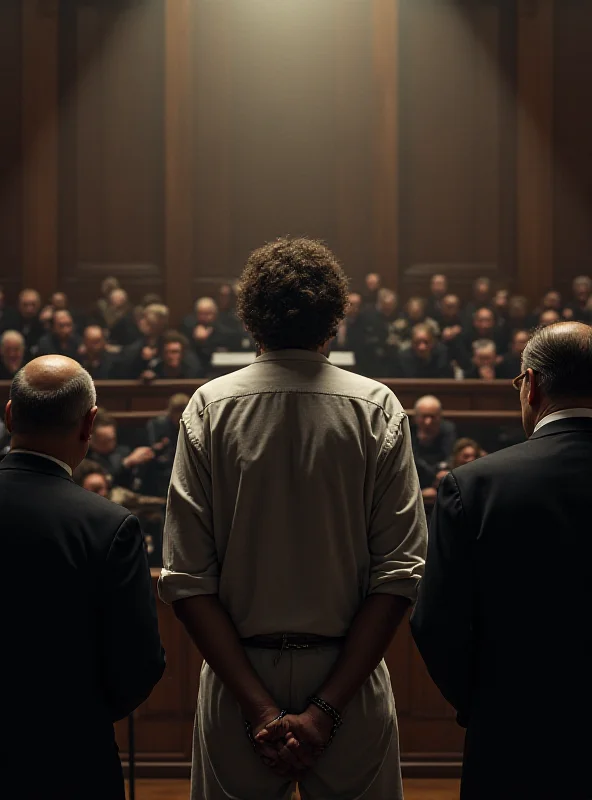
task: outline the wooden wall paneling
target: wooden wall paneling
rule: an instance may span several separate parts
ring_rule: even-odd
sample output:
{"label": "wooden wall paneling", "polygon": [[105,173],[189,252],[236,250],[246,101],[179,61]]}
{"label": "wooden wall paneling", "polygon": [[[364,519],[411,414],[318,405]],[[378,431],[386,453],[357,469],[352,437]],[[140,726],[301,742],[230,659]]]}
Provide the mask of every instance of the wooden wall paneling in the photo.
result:
{"label": "wooden wall paneling", "polygon": [[298,4],[263,0],[253,3],[236,0],[232,3],[235,35],[233,41],[234,71],[232,113],[233,182],[233,264],[242,265],[250,250],[266,241],[286,234],[299,235],[305,234],[326,240],[331,247],[335,242],[335,170],[334,110],[335,20],[344,0],[299,0]]}
{"label": "wooden wall paneling", "polygon": [[23,102],[22,110],[23,162],[23,284],[38,289],[44,298],[57,288],[58,264],[58,78],[59,0],[47,0],[41,3],[36,0],[22,0],[22,80]]}
{"label": "wooden wall paneling", "polygon": [[364,276],[375,268],[369,242],[374,223],[373,204],[374,138],[373,115],[375,108],[373,95],[369,88],[374,84],[373,61],[373,38],[372,17],[367,4],[346,2],[336,11],[335,28],[335,81],[334,140],[336,189],[335,194],[335,249],[349,278],[352,291],[364,290]]}
{"label": "wooden wall paneling", "polygon": [[235,25],[232,2],[211,3],[206,0],[199,0],[195,5],[193,30],[193,70],[194,78],[191,89],[195,137],[193,142],[192,185],[193,196],[191,206],[194,241],[192,288],[185,298],[186,312],[190,311],[194,299],[198,296],[213,295],[221,282],[234,279],[239,275],[241,265],[233,261],[233,154],[232,146],[234,134],[232,117]]}
{"label": "wooden wall paneling", "polygon": [[9,0],[0,4],[0,30],[2,34],[0,45],[0,74],[4,77],[0,84],[0,284],[4,289],[7,305],[13,304],[20,286],[23,236],[23,207],[21,169],[23,145],[21,122],[21,106],[22,102],[21,69],[23,44],[20,0]]}
{"label": "wooden wall paneling", "polygon": [[432,0],[401,1],[400,26],[400,196],[400,254],[402,275],[408,292],[425,292],[430,273],[441,269],[449,274],[454,289],[464,294],[473,279],[481,274],[500,278],[500,167],[501,95],[504,89],[500,72],[501,48],[502,1],[488,3]]}
{"label": "wooden wall paneling", "polygon": [[582,274],[592,275],[592,107],[590,100],[592,81],[592,4],[583,0],[563,0],[556,4],[554,22],[554,96],[553,100],[554,160],[554,195],[553,199],[555,272],[554,284],[569,296],[572,278]]}
{"label": "wooden wall paneling", "polygon": [[399,181],[398,164],[400,156],[398,131],[399,93],[398,71],[400,67],[398,49],[401,33],[399,10],[400,0],[373,0],[373,39],[376,112],[373,119],[375,128],[374,143],[375,162],[373,171],[374,191],[372,208],[373,216],[373,269],[382,274],[385,284],[396,290],[398,286],[399,272]]}
{"label": "wooden wall paneling", "polygon": [[517,223],[518,279],[522,293],[537,300],[553,283],[553,105],[554,101],[553,80],[554,48],[553,44],[554,0],[517,0],[518,26],[517,85]]}
{"label": "wooden wall paneling", "polygon": [[106,275],[116,274],[135,300],[148,291],[163,292],[164,232],[164,10],[162,2],[144,2],[80,3],[69,0],[62,16],[63,48],[62,61],[68,88],[64,93],[62,135],[67,137],[61,149],[63,178],[61,235],[69,242],[62,242],[60,250],[64,255],[60,279],[79,302],[86,304],[95,298],[99,284]]}
{"label": "wooden wall paneling", "polygon": [[195,4],[190,0],[165,0],[165,113],[164,117],[166,178],[165,183],[165,263],[166,297],[173,321],[180,320],[190,309],[194,260],[194,244],[192,202],[194,190],[200,191],[201,187],[195,187],[193,183],[194,134],[192,113],[193,93],[193,11]]}

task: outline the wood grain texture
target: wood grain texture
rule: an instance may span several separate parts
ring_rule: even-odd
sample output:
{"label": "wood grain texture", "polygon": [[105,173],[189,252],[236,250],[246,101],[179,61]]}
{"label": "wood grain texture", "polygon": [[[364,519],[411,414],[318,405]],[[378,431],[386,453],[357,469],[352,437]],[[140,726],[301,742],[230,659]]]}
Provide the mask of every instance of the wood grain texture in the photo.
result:
{"label": "wood grain texture", "polygon": [[165,141],[165,163],[166,167],[164,220],[165,228],[165,272],[166,300],[174,319],[179,319],[190,311],[194,260],[194,243],[192,205],[195,188],[193,183],[194,135],[192,110],[193,94],[193,49],[192,24],[194,3],[190,0],[165,0],[165,111],[164,119]]}
{"label": "wood grain texture", "polygon": [[399,224],[399,172],[398,167],[400,154],[398,123],[399,105],[398,78],[400,65],[398,44],[400,35],[399,0],[373,0],[373,17],[374,92],[376,107],[374,118],[373,150],[374,154],[373,189],[373,223],[372,230],[373,252],[373,269],[384,275],[384,283],[397,290],[399,277],[399,242],[398,238]]}
{"label": "wood grain texture", "polygon": [[554,84],[553,78],[554,48],[553,32],[555,0],[519,0],[517,4],[518,26],[517,88],[517,226],[518,283],[522,293],[534,298],[539,298],[553,283],[553,141],[554,137],[553,122]]}
{"label": "wood grain texture", "polygon": [[22,52],[23,48],[21,8],[20,0],[8,0],[0,4],[0,74],[4,77],[0,84],[0,283],[3,287],[8,305],[12,304],[20,287],[23,237],[22,161],[23,143],[21,124],[22,100]]}
{"label": "wood grain texture", "polygon": [[[444,780],[431,779],[425,780],[409,779],[404,781],[404,791],[406,800],[457,800],[459,793],[459,782],[455,780]],[[189,796],[189,780],[144,780],[137,781],[136,788],[136,800],[186,800]]]}
{"label": "wood grain texture", "polygon": [[37,289],[44,298],[57,288],[58,268],[58,80],[59,8],[58,0],[49,0],[41,4],[36,0],[22,0],[22,80],[23,192],[23,247],[22,280],[24,285]]}

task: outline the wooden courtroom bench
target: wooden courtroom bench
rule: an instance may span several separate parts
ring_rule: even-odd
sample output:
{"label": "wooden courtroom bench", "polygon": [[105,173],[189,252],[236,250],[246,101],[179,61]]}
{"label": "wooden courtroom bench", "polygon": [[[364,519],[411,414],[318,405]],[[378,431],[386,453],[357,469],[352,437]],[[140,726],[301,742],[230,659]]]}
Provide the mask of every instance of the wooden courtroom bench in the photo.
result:
{"label": "wooden courtroom bench", "polygon": [[[440,380],[385,379],[383,382],[393,390],[405,408],[411,409],[419,397],[428,394],[434,394],[439,397],[445,410],[490,412],[509,411],[517,412],[520,407],[517,393],[513,390],[510,381]],[[158,413],[165,409],[169,398],[175,393],[184,393],[191,396],[204,381],[197,380],[189,381],[163,380],[150,383],[139,381],[97,381],[98,404],[112,412],[148,411]],[[0,405],[4,405],[8,399],[10,385],[10,381],[0,381]]]}

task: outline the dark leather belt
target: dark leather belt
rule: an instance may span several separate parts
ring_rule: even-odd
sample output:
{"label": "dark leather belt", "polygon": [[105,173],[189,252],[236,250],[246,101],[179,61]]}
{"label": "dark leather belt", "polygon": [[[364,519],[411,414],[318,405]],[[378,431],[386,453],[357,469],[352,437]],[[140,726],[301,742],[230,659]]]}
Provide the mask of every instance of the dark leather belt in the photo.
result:
{"label": "dark leather belt", "polygon": [[345,642],[345,637],[332,637],[309,634],[274,634],[270,635],[257,635],[252,637],[240,639],[243,646],[262,649],[281,650],[279,651],[287,650],[308,649],[334,645],[341,645]]}

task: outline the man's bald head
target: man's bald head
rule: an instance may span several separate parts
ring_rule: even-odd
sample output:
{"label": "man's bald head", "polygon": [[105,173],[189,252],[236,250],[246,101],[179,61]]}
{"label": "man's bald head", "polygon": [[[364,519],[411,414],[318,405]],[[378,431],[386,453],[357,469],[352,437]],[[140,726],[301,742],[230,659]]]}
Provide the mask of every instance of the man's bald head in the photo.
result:
{"label": "man's bald head", "polygon": [[592,327],[581,323],[571,321],[556,323],[536,331],[524,350],[522,358],[523,370],[532,369],[535,374],[538,386],[547,397],[554,400],[576,398],[592,401]]}
{"label": "man's bald head", "polygon": [[83,426],[85,419],[96,405],[96,390],[90,376],[75,360],[55,354],[34,359],[17,373],[12,384],[10,394],[10,408],[7,414],[10,419],[11,432],[16,435],[27,436],[31,435],[44,436],[65,435]]}

